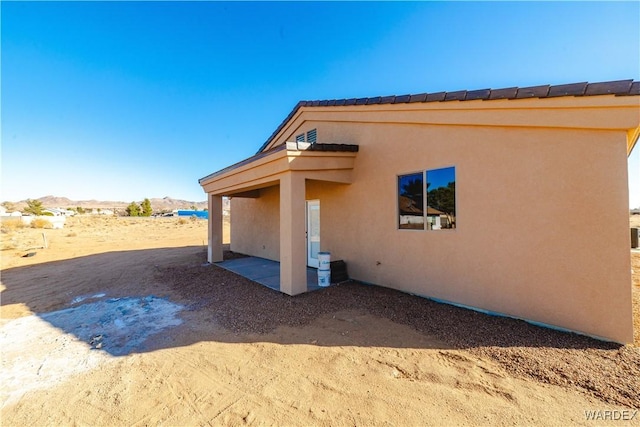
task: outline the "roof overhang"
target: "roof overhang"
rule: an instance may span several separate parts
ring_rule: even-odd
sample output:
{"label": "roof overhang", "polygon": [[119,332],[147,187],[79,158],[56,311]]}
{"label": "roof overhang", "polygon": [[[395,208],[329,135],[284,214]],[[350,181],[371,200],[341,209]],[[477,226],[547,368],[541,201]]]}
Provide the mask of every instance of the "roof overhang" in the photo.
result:
{"label": "roof overhang", "polygon": [[300,147],[294,143],[287,143],[261,153],[200,179],[199,182],[205,192],[212,195],[235,197],[256,197],[255,190],[278,184],[280,177],[284,174],[294,172],[303,174],[306,179],[316,180],[347,184],[352,183],[352,171],[358,149],[358,145],[330,144],[317,144],[313,146]]}

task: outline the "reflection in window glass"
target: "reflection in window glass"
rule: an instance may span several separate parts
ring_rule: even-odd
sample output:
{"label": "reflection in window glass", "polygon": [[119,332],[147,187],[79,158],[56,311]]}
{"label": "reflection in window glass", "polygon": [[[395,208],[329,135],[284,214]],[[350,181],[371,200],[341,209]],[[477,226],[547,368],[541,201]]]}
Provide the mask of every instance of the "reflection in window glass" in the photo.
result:
{"label": "reflection in window glass", "polygon": [[427,229],[432,230],[451,229],[456,227],[456,207],[455,184],[455,167],[441,168],[443,169],[427,170],[426,175],[427,187],[426,191],[427,195]]}
{"label": "reflection in window glass", "polygon": [[402,175],[398,177],[398,190],[399,224],[399,229],[413,229],[424,230],[424,198],[423,173],[413,173],[415,174]]}

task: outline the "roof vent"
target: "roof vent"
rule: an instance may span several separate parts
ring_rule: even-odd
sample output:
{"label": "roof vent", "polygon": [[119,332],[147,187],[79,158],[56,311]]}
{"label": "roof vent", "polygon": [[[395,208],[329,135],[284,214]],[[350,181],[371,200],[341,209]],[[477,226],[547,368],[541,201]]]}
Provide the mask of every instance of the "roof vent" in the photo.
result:
{"label": "roof vent", "polygon": [[312,129],[306,133],[306,142],[313,144],[315,144],[317,141],[317,129]]}

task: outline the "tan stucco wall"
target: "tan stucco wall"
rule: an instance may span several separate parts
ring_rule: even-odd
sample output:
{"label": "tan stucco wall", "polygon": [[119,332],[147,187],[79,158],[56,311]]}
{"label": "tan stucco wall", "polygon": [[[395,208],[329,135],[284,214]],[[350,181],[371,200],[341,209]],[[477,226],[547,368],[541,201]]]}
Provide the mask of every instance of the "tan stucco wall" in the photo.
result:
{"label": "tan stucco wall", "polygon": [[[631,295],[628,239],[625,147],[619,136],[602,132],[596,138],[580,131],[458,129],[360,125],[368,136],[358,157],[353,185],[324,187],[318,183],[308,184],[308,195],[321,201],[321,248],[332,252],[333,258],[347,261],[350,274],[357,279],[406,291],[627,342],[631,339]],[[397,229],[396,174],[451,165],[456,166],[457,208],[457,230],[415,231]],[[394,142],[401,138],[407,150],[388,151],[383,146]]]}
{"label": "tan stucco wall", "polygon": [[[411,112],[398,122],[369,120],[361,111],[334,115],[335,110],[310,109],[291,121],[275,145],[302,131],[317,127],[319,142],[351,143],[361,146],[353,170],[353,184],[346,185],[307,180],[306,198],[321,200],[321,249],[332,253],[332,258],[345,260],[352,278],[421,295],[569,329],[620,342],[632,341],[632,327],[626,165],[627,131],[623,129],[630,114],[616,110],[609,127],[589,109],[583,114],[566,110],[562,99],[553,113],[534,110],[492,112],[493,118],[480,114],[481,120],[466,112],[468,121],[478,121],[474,126],[460,125],[453,103],[448,114],[439,110],[437,120],[422,115],[418,121]],[[397,175],[448,166],[456,166],[457,229],[438,231],[397,230]],[[238,251],[278,260],[278,187],[271,187],[258,199],[233,199],[232,204],[232,249]],[[544,127],[544,116],[554,117],[550,125],[563,127]],[[565,117],[565,122],[555,120],[557,113]]]}
{"label": "tan stucco wall", "polygon": [[279,260],[280,243],[279,238],[279,186],[271,186],[260,190],[260,198],[245,198],[235,197],[231,199],[231,242],[230,247],[232,251],[273,260]]}

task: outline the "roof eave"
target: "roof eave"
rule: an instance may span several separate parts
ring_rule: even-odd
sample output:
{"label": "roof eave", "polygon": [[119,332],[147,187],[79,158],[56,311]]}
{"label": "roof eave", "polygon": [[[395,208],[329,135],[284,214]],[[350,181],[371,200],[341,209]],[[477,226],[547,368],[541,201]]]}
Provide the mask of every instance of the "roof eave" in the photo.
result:
{"label": "roof eave", "polygon": [[306,101],[299,101],[293,109],[259,149],[256,154],[263,152],[275,139],[302,107],[326,107],[356,105],[369,105],[440,102],[481,100],[486,101],[506,99],[551,98],[574,96],[574,97],[612,95],[619,96],[635,96],[640,95],[640,82],[630,79],[613,81],[590,83],[586,82],[557,85],[543,85],[519,88],[515,87],[496,89],[486,89],[469,91],[465,90],[450,92],[443,92],[396,96],[379,96],[368,98],[359,98]]}

